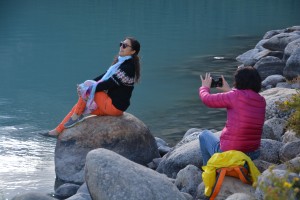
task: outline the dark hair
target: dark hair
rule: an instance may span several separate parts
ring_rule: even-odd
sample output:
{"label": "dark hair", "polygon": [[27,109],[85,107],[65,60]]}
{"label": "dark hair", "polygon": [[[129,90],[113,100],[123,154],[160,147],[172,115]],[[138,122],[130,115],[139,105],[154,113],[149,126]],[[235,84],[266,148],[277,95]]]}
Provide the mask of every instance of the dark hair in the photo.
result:
{"label": "dark hair", "polygon": [[261,78],[259,74],[255,68],[251,66],[248,66],[244,67],[239,67],[236,71],[234,75],[234,86],[235,88],[243,90],[250,89],[258,93],[261,89]]}
{"label": "dark hair", "polygon": [[[140,59],[138,55],[138,54],[140,50],[140,43],[133,37],[126,37],[125,40],[127,39],[130,40],[131,44],[131,45],[132,50],[135,50],[135,52],[132,56],[134,64],[135,70],[135,81],[136,83],[139,82],[140,78]],[[118,59],[118,56],[116,56],[112,64],[113,64],[117,63]]]}
{"label": "dark hair", "polygon": [[127,37],[124,39],[126,39],[130,40],[131,44],[131,48],[136,51],[132,56],[133,58],[135,69],[135,82],[139,82],[140,78],[140,59],[138,55],[138,54],[140,50],[140,44],[135,38],[131,37]]}

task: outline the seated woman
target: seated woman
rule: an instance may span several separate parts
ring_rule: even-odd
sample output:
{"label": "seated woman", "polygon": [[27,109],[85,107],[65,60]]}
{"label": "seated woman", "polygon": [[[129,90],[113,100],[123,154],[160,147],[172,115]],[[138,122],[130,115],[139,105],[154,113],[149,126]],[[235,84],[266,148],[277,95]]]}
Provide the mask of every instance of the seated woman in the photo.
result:
{"label": "seated woman", "polygon": [[207,106],[213,108],[226,108],[227,112],[227,120],[221,134],[220,139],[211,132],[207,130],[201,132],[199,136],[200,148],[203,159],[203,166],[205,166],[210,158],[214,153],[227,151],[230,150],[236,150],[244,152],[247,155],[253,160],[258,158],[260,154],[259,150],[264,121],[265,120],[266,100],[258,93],[261,89],[261,77],[255,68],[250,66],[248,67],[242,67],[238,68],[234,75],[234,89],[231,89],[222,75],[223,87],[216,87],[224,93],[210,94],[210,90],[212,79],[209,73],[206,73],[205,77],[200,76],[202,83],[202,87],[199,88],[199,95],[203,103]]}
{"label": "seated woman", "polygon": [[85,119],[85,115],[101,115],[120,116],[130,106],[130,100],[135,83],[139,81],[140,75],[140,64],[138,54],[140,50],[140,43],[135,38],[127,37],[124,41],[120,43],[119,55],[115,59],[112,66],[103,74],[93,80],[88,80],[78,86],[77,91],[79,96],[79,100],[69,113],[57,127],[47,133],[47,136],[57,136],[66,128],[71,127]]}

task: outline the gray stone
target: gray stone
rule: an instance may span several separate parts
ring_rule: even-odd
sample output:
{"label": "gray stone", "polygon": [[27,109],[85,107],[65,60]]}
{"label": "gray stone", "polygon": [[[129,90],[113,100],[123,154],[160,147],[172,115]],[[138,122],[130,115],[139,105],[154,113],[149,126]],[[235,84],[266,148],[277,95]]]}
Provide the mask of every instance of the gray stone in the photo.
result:
{"label": "gray stone", "polygon": [[181,192],[185,192],[190,194],[195,198],[197,194],[197,187],[202,181],[202,173],[200,169],[193,165],[188,165],[188,166],[178,172],[175,182],[175,184],[177,187]]}
{"label": "gray stone", "polygon": [[284,51],[284,58],[285,62],[298,48],[300,48],[300,38],[298,39],[293,41],[287,45]]}
{"label": "gray stone", "polygon": [[285,163],[275,166],[274,169],[285,170],[292,172],[297,173],[300,171],[300,157],[298,157],[300,156],[296,157],[290,160],[285,162]]}
{"label": "gray stone", "polygon": [[156,142],[158,147],[163,146],[168,146],[168,143],[162,139],[157,137],[155,137]]}
{"label": "gray stone", "polygon": [[148,162],[147,167],[149,167],[151,169],[156,170],[158,166],[162,159],[163,158],[157,158],[153,159],[149,164]]}
{"label": "gray stone", "polygon": [[[286,120],[278,118],[273,118],[266,120],[264,123],[264,129],[263,133],[262,138],[266,139],[270,139],[278,141],[282,141],[282,134],[283,136],[285,126],[287,122],[286,121]],[[270,131],[265,131],[268,130]],[[271,128],[271,132],[270,130]],[[268,127],[270,128],[267,128]]]}
{"label": "gray stone", "polygon": [[265,36],[264,34],[263,39],[269,39],[274,36],[284,32],[284,30],[282,29],[280,30],[271,30],[265,33]]}
{"label": "gray stone", "polygon": [[285,77],[284,77],[281,75],[271,75],[269,76],[265,79],[262,81],[262,87],[267,87],[265,86],[272,85],[270,86],[274,87],[280,82],[285,82]]}
{"label": "gray stone", "polygon": [[258,49],[260,51],[267,50],[262,46],[266,41],[267,43],[268,39],[263,39],[261,40],[256,44],[255,49]]}
{"label": "gray stone", "polygon": [[187,137],[195,133],[198,133],[204,131],[202,129],[196,128],[191,128],[184,134],[183,138]]}
{"label": "gray stone", "polygon": [[27,193],[18,195],[12,198],[12,200],[56,200],[56,199],[47,195],[35,192],[29,192]]}
{"label": "gray stone", "polygon": [[259,60],[254,66],[254,68],[256,68],[262,79],[263,80],[269,76],[274,74],[281,75],[283,74],[283,70],[285,66],[285,64],[283,61],[276,57],[271,56],[267,56]]}
{"label": "gray stone", "polygon": [[255,159],[257,160],[253,160],[253,161],[255,165],[261,173],[266,170],[271,166],[275,164],[259,159]]}
{"label": "gray stone", "polygon": [[258,61],[264,57],[270,56],[280,58],[278,59],[282,59],[284,54],[282,53],[284,52],[278,51],[271,51],[267,49],[263,50],[258,53],[253,57]]}
{"label": "gray stone", "polygon": [[182,192],[181,193],[185,198],[185,200],[194,200],[193,196],[188,193]]}
{"label": "gray stone", "polygon": [[261,148],[260,146],[261,153],[259,159],[262,160],[272,163],[278,163],[280,162],[279,157],[279,151],[283,144],[282,142],[274,141],[276,140],[266,139],[262,139],[261,142]]}
{"label": "gray stone", "polygon": [[158,147],[159,154],[162,156],[169,152],[171,149],[172,148],[168,146],[167,141],[166,143],[163,139],[156,137],[155,136],[156,143]]}
{"label": "gray stone", "polygon": [[253,66],[257,61],[256,57],[255,57],[258,52],[259,54],[259,49],[252,49],[246,52],[241,55],[239,55],[236,59],[237,61],[242,63],[246,66]]}
{"label": "gray stone", "polygon": [[260,93],[266,100],[267,105],[266,106],[266,120],[269,119],[276,117],[276,118],[280,118],[287,119],[291,114],[291,112],[289,111],[285,112],[279,109],[278,107],[278,103],[286,100],[291,97],[291,95],[295,94],[298,92],[294,89],[278,88],[271,88]]}
{"label": "gray stone", "polygon": [[284,54],[284,53],[280,51],[271,51],[267,49],[266,49],[262,51],[257,54],[256,54],[255,58],[256,58],[258,62],[261,58],[269,56],[274,57],[276,57],[281,60],[282,58],[283,60]]}
{"label": "gray stone", "polygon": [[269,126],[265,124],[264,123],[263,128],[262,137],[260,138],[265,139],[271,139],[271,138],[274,134],[272,127]]}
{"label": "gray stone", "polygon": [[227,200],[256,200],[254,199],[256,198],[251,195],[243,193],[236,193],[231,195],[227,198],[225,199]]}
{"label": "gray stone", "polygon": [[284,32],[289,32],[287,33],[292,32],[298,31],[299,33],[300,29],[300,26],[291,26],[293,27],[289,27],[285,29],[284,28]]}
{"label": "gray stone", "polygon": [[292,89],[300,89],[300,82],[298,80],[298,83],[292,83],[291,86]]}
{"label": "gray stone", "polygon": [[286,66],[283,71],[283,75],[289,80],[293,80],[293,79],[298,77],[299,75],[300,77],[300,47],[293,52],[289,58],[286,63]]}
{"label": "gray stone", "polygon": [[[182,140],[177,143],[174,148],[177,148],[181,146],[194,140],[198,140],[199,134],[204,130],[202,129],[197,129],[191,128],[193,129],[189,129],[184,136]],[[210,131],[218,137],[220,138],[221,132],[222,131],[211,130]]]}
{"label": "gray stone", "polygon": [[197,140],[199,135],[201,131],[202,130],[199,130],[184,136],[182,140],[181,140],[176,144],[174,148],[179,148],[181,146],[194,140]]}
{"label": "gray stone", "polygon": [[292,87],[292,85],[290,83],[286,82],[280,82],[276,84],[276,87],[281,88],[287,88],[291,89]]}
{"label": "gray stone", "polygon": [[286,161],[290,160],[294,158],[299,154],[300,154],[300,140],[298,140],[293,142],[289,142],[285,144],[283,145],[285,146],[282,146],[279,153],[280,159],[280,160],[285,161]]}
{"label": "gray stone", "polygon": [[61,199],[65,199],[72,196],[76,193],[80,186],[75,184],[67,183],[64,184],[58,187],[55,191],[55,197],[57,197]]}
{"label": "gray stone", "polygon": [[92,200],[92,199],[89,193],[86,183],[85,183],[83,184],[82,184],[75,195],[71,196],[72,197],[65,199],[68,200]]}
{"label": "gray stone", "polygon": [[265,89],[269,89],[274,88],[270,85],[269,85],[265,87]]}
{"label": "gray stone", "polygon": [[55,170],[57,178],[66,182],[71,182],[81,184],[84,182],[84,166],[87,153],[92,150],[98,148],[104,148],[109,149],[133,161],[143,165],[146,165],[155,158],[160,156],[158,152],[156,141],[144,123],[129,113],[123,113],[125,114],[119,117],[109,116],[100,116],[88,118],[74,127],[64,130],[57,140],[55,152]]}
{"label": "gray stone", "polygon": [[280,51],[271,51],[265,56],[270,56],[280,58],[278,59],[282,60],[284,56],[284,53]]}
{"label": "gray stone", "polygon": [[210,199],[206,196],[205,195],[204,191],[205,193],[205,186],[203,182],[199,184],[197,188],[197,192],[196,199],[199,200],[197,199],[202,200],[207,200]]}
{"label": "gray stone", "polygon": [[161,146],[157,148],[159,149],[158,150],[161,157],[162,156],[169,152],[169,150],[170,152],[172,148],[167,146]]}
{"label": "gray stone", "polygon": [[185,198],[173,183],[171,183],[167,177],[143,166],[131,161],[120,155],[106,149],[100,148],[89,152],[86,159],[85,174],[85,179],[91,196],[93,200],[108,200],[131,199],[139,200],[150,199],[163,200],[168,199],[181,200],[185,200]]}
{"label": "gray stone", "polygon": [[268,40],[270,41],[265,42],[263,45],[264,48],[274,51],[281,51],[283,52],[286,46],[291,42],[299,38],[300,38],[300,35],[293,33],[282,33],[275,35]]}
{"label": "gray stone", "polygon": [[282,137],[282,142],[285,143],[291,142],[295,141],[300,140],[299,136],[297,136],[297,135],[294,131],[290,130],[287,130]]}
{"label": "gray stone", "polygon": [[167,176],[171,178],[175,178],[178,172],[185,167],[190,164],[197,166],[202,166],[202,156],[200,151],[199,144],[198,140],[194,140],[192,141],[172,150],[163,157],[156,171],[166,174]]}

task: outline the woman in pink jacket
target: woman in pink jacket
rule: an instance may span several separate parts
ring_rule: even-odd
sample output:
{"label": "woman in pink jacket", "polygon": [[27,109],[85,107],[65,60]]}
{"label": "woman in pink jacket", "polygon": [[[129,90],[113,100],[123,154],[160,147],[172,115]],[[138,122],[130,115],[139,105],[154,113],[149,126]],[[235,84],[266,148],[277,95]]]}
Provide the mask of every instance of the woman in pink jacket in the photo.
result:
{"label": "woman in pink jacket", "polygon": [[259,150],[262,132],[265,116],[266,101],[259,93],[261,89],[261,79],[259,74],[254,67],[239,67],[234,75],[234,87],[232,90],[222,75],[223,87],[216,87],[224,93],[210,94],[210,90],[212,79],[209,73],[206,73],[205,77],[200,76],[202,83],[202,87],[199,88],[199,95],[203,103],[207,106],[213,108],[227,108],[227,119],[226,124],[221,133],[220,139],[207,129],[199,134],[200,148],[203,159],[203,165],[206,165],[210,157],[217,152],[222,152],[230,150],[236,150],[244,152],[247,155],[253,160],[258,158],[260,154]]}

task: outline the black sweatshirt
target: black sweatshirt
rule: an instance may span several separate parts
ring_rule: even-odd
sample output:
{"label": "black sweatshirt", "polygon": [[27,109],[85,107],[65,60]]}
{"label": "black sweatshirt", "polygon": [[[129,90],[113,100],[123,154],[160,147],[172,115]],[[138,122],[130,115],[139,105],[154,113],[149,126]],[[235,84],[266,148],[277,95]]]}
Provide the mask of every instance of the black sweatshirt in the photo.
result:
{"label": "black sweatshirt", "polygon": [[[130,103],[130,99],[134,88],[135,70],[133,59],[128,59],[121,64],[115,74],[114,74],[108,79],[102,82],[98,83],[97,87],[95,92],[104,91],[106,91],[108,95],[112,100],[112,104],[118,109],[122,111],[124,111],[129,107]],[[105,73],[94,79],[95,81],[99,81],[104,75]]]}

